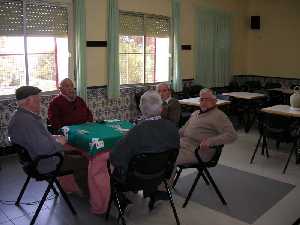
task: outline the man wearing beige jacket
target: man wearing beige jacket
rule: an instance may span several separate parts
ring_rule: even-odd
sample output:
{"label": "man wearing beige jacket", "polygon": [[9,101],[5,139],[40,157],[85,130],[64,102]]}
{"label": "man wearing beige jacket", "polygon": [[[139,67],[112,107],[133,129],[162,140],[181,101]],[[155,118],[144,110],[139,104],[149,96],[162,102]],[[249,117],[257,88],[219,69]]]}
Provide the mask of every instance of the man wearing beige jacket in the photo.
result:
{"label": "man wearing beige jacket", "polygon": [[217,108],[216,104],[217,100],[215,96],[210,89],[202,89],[199,94],[200,98],[200,109],[194,112],[184,126],[179,130],[180,138],[180,149],[178,157],[176,163],[179,164],[185,163],[198,162],[193,151],[200,145],[200,156],[203,161],[208,161],[212,158],[214,154],[214,150],[208,147],[212,146],[231,143],[237,139],[237,135],[235,130],[230,120],[222,111]]}

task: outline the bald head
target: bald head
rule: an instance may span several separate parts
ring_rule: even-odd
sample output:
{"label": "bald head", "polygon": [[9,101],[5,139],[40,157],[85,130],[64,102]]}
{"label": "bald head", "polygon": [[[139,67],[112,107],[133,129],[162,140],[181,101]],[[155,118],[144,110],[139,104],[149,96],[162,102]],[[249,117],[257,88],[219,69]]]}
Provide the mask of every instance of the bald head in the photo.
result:
{"label": "bald head", "polygon": [[72,80],[68,78],[63,79],[60,83],[60,87],[59,88],[61,93],[66,96],[72,100],[74,100],[76,96],[75,90],[74,89],[74,85]]}

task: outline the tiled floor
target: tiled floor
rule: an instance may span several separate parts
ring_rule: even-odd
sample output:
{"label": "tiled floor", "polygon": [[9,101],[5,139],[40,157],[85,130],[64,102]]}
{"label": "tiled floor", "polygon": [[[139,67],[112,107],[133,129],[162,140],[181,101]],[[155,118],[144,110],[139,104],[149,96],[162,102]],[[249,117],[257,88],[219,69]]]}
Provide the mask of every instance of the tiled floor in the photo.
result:
{"label": "tiled floor", "polygon": [[[239,139],[233,144],[225,146],[220,162],[221,164],[229,166],[245,171],[296,185],[292,191],[257,220],[253,225],[288,225],[292,224],[294,220],[300,216],[300,166],[295,164],[295,159],[292,160],[285,175],[281,173],[286,159],[289,145],[282,145],[280,151],[276,150],[271,150],[271,156],[268,160],[259,154],[255,157],[254,164],[249,164],[250,157],[256,144],[257,137],[257,132],[253,130],[246,134],[243,130],[239,130]],[[15,201],[21,187],[26,178],[15,157],[16,156],[0,157],[0,162],[2,166],[0,173],[0,225],[25,225],[29,223],[37,204],[31,205],[22,204],[22,208],[18,208],[12,203],[6,201]],[[51,196],[46,202],[37,220],[36,224],[45,225],[56,225],[95,224],[99,225],[104,224],[117,224],[115,219],[111,218],[107,223],[102,215],[94,215],[89,212],[89,205],[87,199],[71,195],[70,198],[78,212],[78,216],[73,216],[63,200],[60,198],[55,199]],[[233,225],[245,225],[245,223],[191,201],[185,209],[180,208],[183,200],[175,191],[174,197],[180,219],[182,225]],[[174,218],[167,201],[158,205],[150,214],[147,207],[148,201],[136,195],[128,196],[135,199],[135,203],[132,209],[128,213],[126,217],[129,225],[175,224]],[[32,181],[30,184],[22,202],[26,203],[35,201],[40,199],[45,188],[45,184]],[[275,146],[272,142],[270,146]],[[223,184],[219,184],[220,189]]]}

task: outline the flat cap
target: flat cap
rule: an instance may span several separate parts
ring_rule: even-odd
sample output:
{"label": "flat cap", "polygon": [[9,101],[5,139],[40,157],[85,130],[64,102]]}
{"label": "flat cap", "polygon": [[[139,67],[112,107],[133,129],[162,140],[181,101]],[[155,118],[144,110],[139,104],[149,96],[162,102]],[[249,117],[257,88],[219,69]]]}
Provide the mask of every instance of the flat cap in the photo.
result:
{"label": "flat cap", "polygon": [[42,91],[38,88],[33,86],[22,86],[17,89],[16,90],[15,95],[16,93],[16,98],[17,100],[21,100],[27,98],[27,97],[39,94]]}

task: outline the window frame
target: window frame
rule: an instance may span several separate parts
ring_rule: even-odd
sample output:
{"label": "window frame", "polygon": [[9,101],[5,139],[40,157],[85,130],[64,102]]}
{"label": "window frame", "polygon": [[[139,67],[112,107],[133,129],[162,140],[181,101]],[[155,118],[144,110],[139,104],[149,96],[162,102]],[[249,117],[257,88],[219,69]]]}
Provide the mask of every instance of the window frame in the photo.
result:
{"label": "window frame", "polygon": [[[68,78],[73,79],[71,80],[76,80],[75,69],[75,45],[74,24],[74,8],[73,0],[45,0],[45,1],[40,2],[45,4],[50,3],[48,4],[53,4],[64,7],[67,9],[68,17],[68,31],[67,35],[68,39],[68,50],[69,54],[68,61]],[[25,45],[27,45],[27,37],[30,36],[23,32],[24,45],[24,49],[25,73],[26,84],[21,84],[21,86],[26,85],[30,85],[29,82],[30,77],[28,73],[28,67],[27,69],[28,63],[27,59],[29,52],[28,54],[27,48]],[[15,93],[11,94],[8,94],[0,95],[0,100],[5,100],[10,99],[15,97]],[[49,95],[56,94],[58,93],[58,89],[53,89],[55,90],[41,92],[42,95]],[[30,3],[31,0],[21,0],[26,3]]]}
{"label": "window frame", "polygon": [[[143,63],[144,67],[143,74],[143,78],[144,82],[142,83],[126,84],[120,84],[120,86],[123,87],[129,87],[140,86],[147,85],[145,86],[151,85],[155,85],[159,83],[166,82],[170,82],[171,80],[170,75],[172,68],[172,61],[173,59],[171,51],[171,33],[172,35],[171,28],[171,18],[168,16],[153,14],[145,13],[141,12],[131,11],[119,10],[119,15],[124,14],[143,17],[143,21],[145,21],[145,17],[161,19],[167,20],[168,22],[169,28],[168,32],[169,44],[169,50],[168,54],[169,54],[168,58],[169,63],[168,68],[169,72],[167,81],[159,81],[148,83],[150,82],[145,82],[146,80],[146,65],[145,67],[146,61],[146,56],[150,54],[151,53],[146,53],[146,41],[147,37],[152,37],[150,36],[146,36],[145,27],[145,23],[143,26],[143,31],[144,33],[142,37],[143,37],[144,43],[143,53],[138,53],[143,55],[143,59],[144,59]],[[120,56],[120,54],[128,54],[126,53],[120,53],[120,49],[118,55]],[[156,57],[153,58],[155,58],[155,67],[156,65]],[[156,69],[155,72],[154,77],[156,77]],[[119,39],[121,35],[119,32]],[[121,83],[121,75],[120,77],[120,83]],[[129,35],[122,35],[125,36],[131,36]],[[119,66],[120,64],[120,58],[119,60]],[[155,56],[156,56],[156,50],[155,52]],[[119,43],[120,45],[120,40]]]}

